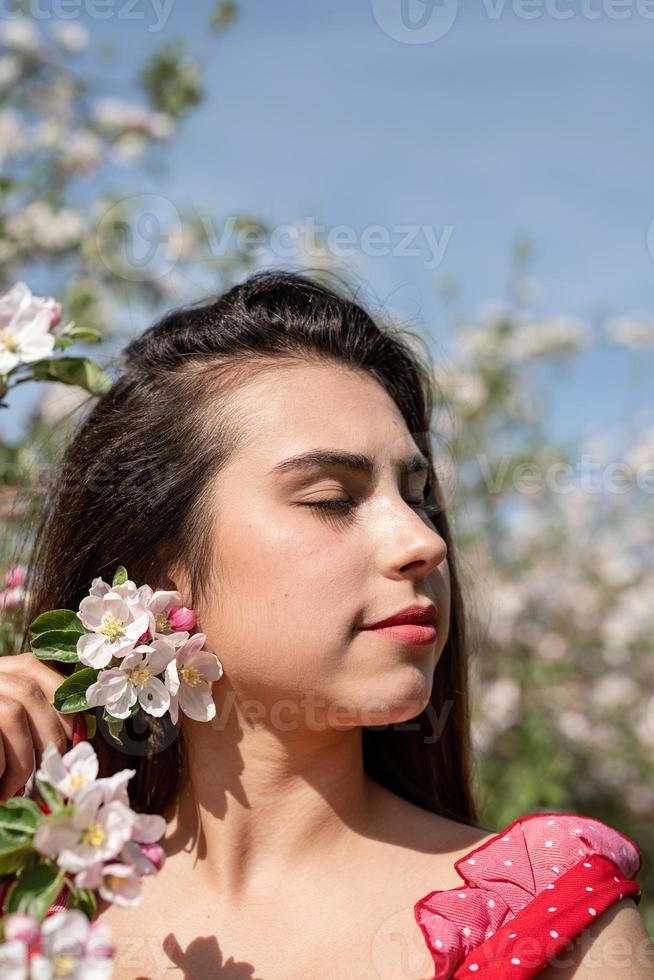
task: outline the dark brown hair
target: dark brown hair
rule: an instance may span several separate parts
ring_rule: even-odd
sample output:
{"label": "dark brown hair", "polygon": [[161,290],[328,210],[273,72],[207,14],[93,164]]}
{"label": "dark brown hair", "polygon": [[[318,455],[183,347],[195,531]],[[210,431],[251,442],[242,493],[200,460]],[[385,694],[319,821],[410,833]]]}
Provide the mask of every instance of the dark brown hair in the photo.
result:
{"label": "dark brown hair", "polygon": [[[45,496],[29,564],[22,650],[29,649],[27,627],[42,611],[58,608],[77,609],[97,575],[109,581],[120,563],[136,583],[166,588],[165,571],[181,563],[189,577],[192,607],[206,594],[211,558],[207,545],[212,517],[203,492],[239,444],[239,421],[230,405],[230,393],[256,373],[299,360],[339,364],[373,377],[396,403],[410,432],[430,461],[431,498],[438,503],[431,521],[447,543],[451,588],[450,634],[435,671],[429,716],[425,710],[409,724],[363,729],[364,766],[368,775],[396,794],[434,813],[478,826],[472,782],[466,629],[454,548],[434,463],[430,437],[434,399],[433,373],[428,356],[413,349],[408,330],[376,322],[360,303],[310,276],[288,271],[258,272],[211,302],[174,309],[125,346],[119,376],[76,428]],[[128,766],[137,770],[127,787],[132,805],[137,811],[165,813],[179,792],[186,758],[181,728],[171,729],[170,719],[145,716],[146,733],[134,731],[135,718],[126,721],[126,749],[122,752],[100,728],[101,709],[96,709],[99,729],[93,740],[105,776]],[[430,718],[447,719],[436,738]],[[67,675],[75,665],[56,664]]]}

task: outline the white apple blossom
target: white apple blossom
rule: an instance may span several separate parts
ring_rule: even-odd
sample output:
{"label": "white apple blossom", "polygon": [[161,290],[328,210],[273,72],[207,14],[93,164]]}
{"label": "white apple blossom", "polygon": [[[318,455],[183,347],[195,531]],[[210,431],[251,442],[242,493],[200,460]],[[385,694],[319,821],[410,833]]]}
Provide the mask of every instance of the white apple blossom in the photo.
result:
{"label": "white apple blossom", "polygon": [[77,651],[80,661],[85,665],[98,668],[106,667],[113,657],[124,657],[132,651],[143,634],[148,628],[150,620],[147,611],[136,603],[130,603],[128,594],[128,599],[122,598],[118,589],[125,589],[126,585],[101,595],[89,595],[82,600],[77,615],[86,629],[91,631],[80,637],[77,644]]}
{"label": "white apple blossom", "polygon": [[121,664],[101,672],[96,681],[89,686],[86,692],[88,706],[105,706],[108,712],[117,718],[127,718],[137,700],[146,713],[159,717],[167,711],[170,705],[170,694],[166,686],[156,675],[162,673],[174,655],[175,648],[164,639],[159,638],[148,644],[139,645],[133,651],[123,658]]}
{"label": "white apple blossom", "polygon": [[6,89],[16,81],[20,75],[21,71],[21,63],[20,59],[14,56],[6,56],[0,56],[0,89]]}
{"label": "white apple blossom", "polygon": [[[189,638],[189,630],[194,627],[196,620],[195,614],[183,607],[181,594],[177,591],[171,590],[154,590],[146,584],[139,587],[136,601],[148,612],[150,619],[149,629],[153,638],[163,638],[175,646]],[[189,624],[186,628],[180,629],[175,625],[179,622]],[[181,612],[180,607],[192,617],[190,619]]]}
{"label": "white apple blossom", "polygon": [[61,756],[54,743],[50,741],[43,752],[41,763],[36,775],[47,782],[60,792],[67,799],[73,799],[78,796],[82,788],[96,780],[99,768],[98,758],[90,742],[83,740]]}
{"label": "white apple blossom", "polygon": [[584,348],[590,343],[592,336],[591,328],[586,322],[577,317],[562,315],[555,315],[536,321],[525,320],[508,340],[510,356],[516,363],[523,363],[555,352],[559,354],[575,352]]}
{"label": "white apple blossom", "polygon": [[6,233],[24,249],[39,249],[56,252],[78,246],[86,233],[86,223],[79,211],[69,207],[55,208],[48,202],[41,200],[31,202],[7,218],[6,223]]}
{"label": "white apple blossom", "polygon": [[69,980],[108,980],[112,977],[116,950],[108,926],[102,922],[90,922],[80,909],[71,909],[58,912],[46,918],[41,925],[40,951],[34,953],[30,962],[29,980],[55,980],[64,976]]}
{"label": "white apple blossom", "polygon": [[148,130],[151,136],[156,139],[163,140],[167,139],[174,135],[177,129],[177,125],[173,117],[164,112],[155,112],[150,114],[148,122]]}
{"label": "white apple blossom", "polygon": [[12,109],[0,110],[0,165],[11,158],[19,156],[29,149],[30,143],[28,132],[19,115]]}
{"label": "white apple blossom", "polygon": [[0,976],[5,980],[29,980],[29,947],[19,939],[7,940],[0,945]]}
{"label": "white apple blossom", "polygon": [[127,132],[119,137],[112,146],[110,152],[110,157],[114,163],[121,165],[135,163],[142,159],[148,148],[148,142],[146,137],[140,133],[134,132]]}
{"label": "white apple blossom", "polygon": [[95,780],[94,786],[100,791],[104,803],[108,803],[116,800],[123,802],[126,806],[130,806],[127,788],[127,783],[136,773],[135,769],[126,768],[116,773],[109,777],[103,777]]}
{"label": "white apple blossom", "polygon": [[131,839],[135,815],[121,800],[114,800],[105,804],[102,789],[93,783],[82,788],[75,797],[73,814],[54,815],[38,827],[34,835],[33,843],[36,850],[56,860],[60,867],[70,871],[76,872],[97,862],[116,858],[127,840]]}
{"label": "white apple blossom", "polygon": [[98,862],[78,872],[75,877],[75,885],[79,888],[87,888],[98,892],[107,901],[122,907],[134,907],[140,904],[141,896],[141,877],[132,865],[115,861],[106,863]]}
{"label": "white apple blossom", "polygon": [[95,124],[99,128],[109,133],[118,133],[129,129],[143,130],[147,128],[149,112],[146,108],[128,103],[122,100],[110,97],[105,99],[98,100],[92,110],[92,117]]}
{"label": "white apple blossom", "polygon": [[165,682],[171,696],[170,707],[170,714],[173,724],[177,723],[180,708],[188,716],[199,721],[207,721],[215,716],[216,710],[212,695],[211,682],[219,679],[223,673],[222,664],[216,655],[202,649],[207,637],[203,633],[197,633],[176,648],[174,657],[166,667]]}
{"label": "white apple blossom", "polygon": [[72,133],[68,133],[66,137],[59,145],[59,159],[63,168],[69,173],[91,174],[95,172],[102,163],[104,154],[104,143],[96,134],[89,130],[81,129]]}
{"label": "white apple blossom", "polygon": [[61,315],[61,307],[52,300],[34,296],[25,283],[19,282],[6,293],[0,294],[0,375],[7,374],[22,363],[29,363],[48,356],[53,352],[55,340],[51,331],[52,325],[58,323]]}
{"label": "white apple blossom", "polygon": [[61,47],[72,53],[77,53],[85,49],[88,45],[90,38],[88,30],[82,25],[78,23],[68,22],[60,22],[55,25],[53,33],[56,40]]}
{"label": "white apple blossom", "polygon": [[39,33],[34,23],[26,17],[5,20],[0,26],[0,42],[10,49],[18,53],[32,55],[38,52],[41,43]]}
{"label": "white apple blossom", "polygon": [[645,349],[654,343],[654,315],[643,312],[636,312],[630,314],[611,318],[604,326],[604,332],[606,337],[616,343],[635,350]]}

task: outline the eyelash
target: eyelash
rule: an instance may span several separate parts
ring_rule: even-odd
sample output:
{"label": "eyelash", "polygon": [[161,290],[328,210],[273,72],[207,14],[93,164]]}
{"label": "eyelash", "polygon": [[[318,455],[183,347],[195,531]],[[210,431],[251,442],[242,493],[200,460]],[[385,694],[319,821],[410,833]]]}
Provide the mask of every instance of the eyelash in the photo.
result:
{"label": "eyelash", "polygon": [[[318,502],[305,504],[305,506],[322,511],[337,513],[340,512],[346,513],[352,510],[355,506],[353,501],[337,500],[327,500]],[[418,507],[429,513],[436,513],[439,509],[437,505],[425,502],[410,501],[406,501],[409,505]]]}

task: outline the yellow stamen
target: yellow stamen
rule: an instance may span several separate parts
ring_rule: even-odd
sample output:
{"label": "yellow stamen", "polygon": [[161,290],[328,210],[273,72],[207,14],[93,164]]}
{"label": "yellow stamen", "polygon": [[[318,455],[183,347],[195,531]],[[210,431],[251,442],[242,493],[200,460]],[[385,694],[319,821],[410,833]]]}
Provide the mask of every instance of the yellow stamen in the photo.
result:
{"label": "yellow stamen", "polygon": [[0,341],[2,344],[8,351],[15,352],[18,350],[18,344],[16,340],[10,333],[6,332],[0,336]]}
{"label": "yellow stamen", "polygon": [[145,686],[149,681],[151,674],[149,668],[145,666],[135,668],[129,672],[129,682],[135,687],[140,685]]}
{"label": "yellow stamen", "polygon": [[112,874],[105,875],[105,880],[112,891],[118,892],[125,888],[126,884],[128,883],[128,879]]}
{"label": "yellow stamen", "polygon": [[155,615],[155,631],[159,633],[172,633],[172,628],[166,616],[166,615],[160,613]]}
{"label": "yellow stamen", "polygon": [[116,617],[110,613],[104,613],[99,632],[105,635],[111,643],[124,636],[123,621]]}
{"label": "yellow stamen", "polygon": [[100,847],[104,842],[106,838],[106,834],[102,825],[98,822],[91,822],[84,830],[81,837],[81,842],[86,845],[89,845],[93,847]]}
{"label": "yellow stamen", "polygon": [[52,961],[53,977],[58,978],[72,976],[75,972],[79,964],[79,959],[66,953],[61,953],[55,955]]}
{"label": "yellow stamen", "polygon": [[190,686],[196,686],[203,680],[196,667],[183,667],[179,672],[181,679]]}
{"label": "yellow stamen", "polygon": [[70,784],[72,788],[76,790],[80,788],[90,781],[91,781],[91,777],[83,773],[78,772],[70,774]]}

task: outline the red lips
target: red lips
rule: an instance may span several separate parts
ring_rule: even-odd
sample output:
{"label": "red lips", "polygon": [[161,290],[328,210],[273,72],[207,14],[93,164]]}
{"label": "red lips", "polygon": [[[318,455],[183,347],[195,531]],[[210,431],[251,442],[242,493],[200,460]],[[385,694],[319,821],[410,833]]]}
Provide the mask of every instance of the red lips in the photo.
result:
{"label": "red lips", "polygon": [[428,606],[415,605],[408,607],[398,612],[387,618],[370,625],[365,625],[362,629],[378,629],[384,627],[399,625],[414,624],[435,623],[437,619],[437,609],[431,602]]}

